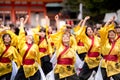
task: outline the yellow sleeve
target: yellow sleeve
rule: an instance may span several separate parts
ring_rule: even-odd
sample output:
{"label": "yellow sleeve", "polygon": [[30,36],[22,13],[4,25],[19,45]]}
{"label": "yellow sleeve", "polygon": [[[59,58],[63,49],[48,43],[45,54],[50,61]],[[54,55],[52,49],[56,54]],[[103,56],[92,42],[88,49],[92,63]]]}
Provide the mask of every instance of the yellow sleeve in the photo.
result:
{"label": "yellow sleeve", "polygon": [[33,36],[34,40],[34,43],[37,44],[39,43],[39,35],[38,34],[34,34]]}
{"label": "yellow sleeve", "polygon": [[40,28],[41,28],[40,25],[37,25],[36,27],[31,30],[35,33],[38,32],[39,32]]}
{"label": "yellow sleeve", "polygon": [[18,48],[21,49],[22,48],[24,43],[26,42],[25,35],[24,27],[22,26],[21,25],[20,30],[18,37],[18,41],[19,45],[18,43]]}
{"label": "yellow sleeve", "polygon": [[80,27],[78,31],[76,32],[75,33],[75,37],[77,42],[80,42],[78,41],[82,39],[82,35],[85,31],[86,28],[84,27]]}
{"label": "yellow sleeve", "polygon": [[106,42],[107,40],[108,42],[108,33],[110,30],[114,30],[114,24],[110,24],[109,26],[105,26],[100,29],[99,32],[101,40],[101,46],[105,44]]}
{"label": "yellow sleeve", "polygon": [[75,32],[79,31],[80,27],[78,24],[77,26],[76,26],[73,28],[74,32]]}
{"label": "yellow sleeve", "polygon": [[6,31],[6,32],[11,35],[12,39],[11,45],[17,48],[18,46],[18,36],[16,34],[9,30]]}
{"label": "yellow sleeve", "polygon": [[16,49],[14,48],[13,58],[14,56],[13,60],[17,63],[18,69],[20,67],[22,63],[20,62],[22,62],[22,58]]}
{"label": "yellow sleeve", "polygon": [[53,41],[56,48],[59,46],[62,40],[62,36],[63,32],[61,31],[58,32],[54,34],[51,34],[50,36],[52,41]]}
{"label": "yellow sleeve", "polygon": [[70,44],[72,48],[76,51],[77,49],[77,43],[75,38],[74,35],[71,35],[70,38]]}
{"label": "yellow sleeve", "polygon": [[36,57],[35,58],[36,62],[40,64],[41,63],[40,59],[41,57],[39,52],[39,48],[38,45],[35,44],[36,53]]}

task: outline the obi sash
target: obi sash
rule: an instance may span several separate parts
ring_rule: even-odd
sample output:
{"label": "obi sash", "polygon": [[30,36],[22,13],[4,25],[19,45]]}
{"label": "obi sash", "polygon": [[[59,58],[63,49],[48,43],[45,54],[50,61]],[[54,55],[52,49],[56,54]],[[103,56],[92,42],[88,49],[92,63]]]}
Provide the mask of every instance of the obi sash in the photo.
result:
{"label": "obi sash", "polygon": [[22,63],[26,65],[29,65],[34,63],[35,62],[34,59],[25,59],[28,53],[28,52],[32,46],[32,44],[27,44],[28,47],[23,57],[23,59]]}
{"label": "obi sash", "polygon": [[93,37],[89,39],[93,40],[92,41],[90,48],[88,51],[88,56],[91,57],[98,57],[99,56],[99,52],[90,52],[94,44],[94,37]]}
{"label": "obi sash", "polygon": [[2,57],[7,51],[9,49],[10,45],[9,45],[7,46],[6,47],[6,48],[2,54],[1,54],[0,58],[0,62],[5,63],[10,63],[12,61],[7,57]]}
{"label": "obi sash", "polygon": [[69,48],[70,47],[66,47],[65,45],[65,48],[60,54],[58,57],[57,64],[68,65],[72,65],[73,63],[73,59],[71,58],[61,58],[63,54],[64,55]]}

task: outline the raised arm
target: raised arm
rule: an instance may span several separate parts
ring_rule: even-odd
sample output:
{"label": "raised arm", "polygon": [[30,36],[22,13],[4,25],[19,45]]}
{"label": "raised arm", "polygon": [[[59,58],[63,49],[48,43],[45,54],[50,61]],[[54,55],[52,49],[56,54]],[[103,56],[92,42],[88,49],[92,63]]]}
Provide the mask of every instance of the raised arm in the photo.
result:
{"label": "raised arm", "polygon": [[106,22],[105,26],[108,26],[109,24],[114,22],[115,18],[115,17],[114,15],[111,19]]}
{"label": "raised arm", "polygon": [[27,23],[29,19],[29,15],[26,15],[26,17],[23,23],[26,24]]}
{"label": "raised arm", "polygon": [[55,18],[57,30],[59,30],[59,15],[56,15]]}
{"label": "raised arm", "polygon": [[84,27],[88,19],[89,21],[90,17],[91,16],[86,16],[84,19],[82,24],[81,27]]}

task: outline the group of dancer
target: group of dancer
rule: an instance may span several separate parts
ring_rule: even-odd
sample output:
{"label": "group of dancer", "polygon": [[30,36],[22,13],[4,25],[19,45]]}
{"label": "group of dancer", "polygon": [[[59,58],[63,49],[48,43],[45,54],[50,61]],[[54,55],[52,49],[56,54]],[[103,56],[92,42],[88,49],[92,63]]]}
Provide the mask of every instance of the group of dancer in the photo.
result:
{"label": "group of dancer", "polygon": [[[5,26],[0,26],[0,80],[8,80],[12,79],[17,80],[42,80],[41,76],[42,74],[39,68],[41,67],[42,70],[45,76],[54,69],[54,79],[57,80],[88,80],[91,75],[93,71],[98,72],[98,68],[100,65],[101,69],[101,72],[103,80],[110,80],[111,76],[114,80],[120,80],[120,26],[114,22],[114,17],[110,18],[111,19],[98,29],[97,30],[98,34],[95,34],[95,28],[92,26],[94,25],[86,24],[87,22],[91,18],[88,16],[86,17],[82,20],[80,20],[79,24],[75,26],[68,24],[67,24],[63,26],[59,26],[59,17],[58,15],[55,16],[56,26],[57,27],[52,27],[48,25],[48,19],[49,19],[46,15],[45,20],[46,18],[46,24],[45,26],[41,26],[39,25],[33,28],[26,26],[26,24],[30,16],[26,16],[26,18],[21,17],[20,20],[20,25],[18,34],[16,34],[14,25],[9,26],[11,27]],[[78,59],[77,55],[78,57],[79,55],[79,59],[84,62],[84,63],[81,68],[79,68],[79,73],[76,73],[75,66]],[[13,74],[14,69],[13,68],[13,60],[16,65],[18,70],[17,72],[14,76],[14,78],[10,78]],[[56,64],[54,64],[50,61],[54,54],[56,58]],[[35,22],[39,22],[38,18]],[[72,30],[73,32],[70,31]]]}

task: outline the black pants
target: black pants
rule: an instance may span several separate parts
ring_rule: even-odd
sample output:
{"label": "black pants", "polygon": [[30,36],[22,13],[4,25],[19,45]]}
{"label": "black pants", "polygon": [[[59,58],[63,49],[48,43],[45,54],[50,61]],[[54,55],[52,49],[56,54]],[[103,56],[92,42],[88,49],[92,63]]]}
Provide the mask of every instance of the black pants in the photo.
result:
{"label": "black pants", "polygon": [[85,57],[87,53],[87,52],[83,52],[85,53],[78,54],[79,57],[83,62]]}
{"label": "black pants", "polygon": [[88,63],[84,63],[83,67],[79,75],[79,79],[82,80],[87,80],[91,75],[93,71],[93,70],[97,71],[98,67],[92,68],[94,69],[89,69],[88,65],[86,64]]}
{"label": "black pants", "polygon": [[41,61],[41,67],[45,75],[51,71],[53,69],[52,64],[50,61],[50,58],[48,54],[47,56],[45,56],[40,59]]}
{"label": "black pants", "polygon": [[5,77],[6,80],[10,80],[11,76],[12,73],[7,73],[9,74],[6,74],[2,76],[0,76],[0,80],[4,79]]}
{"label": "black pants", "polygon": [[64,78],[60,79],[59,76],[59,74],[55,74],[55,80],[79,80],[79,77],[75,74],[71,76]]}
{"label": "black pants", "polygon": [[[101,68],[101,69],[103,80],[110,80],[110,77],[107,77],[106,69],[105,68]],[[112,76],[114,80],[120,80],[120,73]]]}
{"label": "black pants", "polygon": [[28,78],[26,78],[24,72],[23,67],[21,67],[18,71],[17,76],[16,74],[15,80],[40,80],[41,76],[39,70],[32,76]]}

